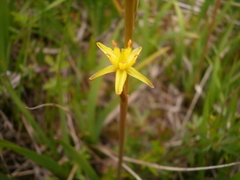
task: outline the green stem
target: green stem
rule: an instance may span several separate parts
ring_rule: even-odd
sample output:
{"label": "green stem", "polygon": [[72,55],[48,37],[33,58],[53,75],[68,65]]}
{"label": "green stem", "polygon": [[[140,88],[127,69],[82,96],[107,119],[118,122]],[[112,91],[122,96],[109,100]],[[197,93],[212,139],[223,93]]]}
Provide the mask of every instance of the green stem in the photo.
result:
{"label": "green stem", "polygon": [[[120,96],[120,111],[119,130],[119,144],[118,167],[117,176],[118,180],[122,179],[121,178],[121,169],[124,151],[125,135],[126,120],[128,105],[128,76],[127,79],[124,85],[123,91]],[[136,13],[137,1],[138,0],[125,0],[125,17],[124,15],[125,21],[125,33],[124,37],[125,47],[129,46],[128,45],[129,40],[132,40],[133,34],[134,22]]]}
{"label": "green stem", "polygon": [[[204,67],[203,59],[204,59],[208,52],[209,44],[211,35],[213,31],[215,26],[216,26],[216,21],[218,13],[217,13],[220,8],[221,2],[221,0],[216,0],[213,14],[211,21],[208,28],[208,32],[207,33],[205,42],[202,54],[200,58],[202,60],[198,61],[201,62],[199,68],[199,72],[202,72],[202,70]],[[197,82],[198,82],[200,77],[198,75],[196,81]]]}
{"label": "green stem", "polygon": [[215,4],[213,15],[212,20],[211,18],[211,23],[210,23],[208,32],[207,37],[205,44],[205,45],[204,49],[203,54],[205,54],[206,56],[208,48],[209,47],[210,37],[213,31],[215,26],[216,26],[216,19],[218,14],[217,13],[219,9],[221,4],[221,0],[217,0]]}

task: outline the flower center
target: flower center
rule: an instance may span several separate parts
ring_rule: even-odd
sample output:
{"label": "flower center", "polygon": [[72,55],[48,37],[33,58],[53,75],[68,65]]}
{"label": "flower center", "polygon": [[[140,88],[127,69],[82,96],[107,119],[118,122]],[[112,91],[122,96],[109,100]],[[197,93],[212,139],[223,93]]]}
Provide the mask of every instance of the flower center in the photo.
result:
{"label": "flower center", "polygon": [[125,70],[127,68],[127,64],[126,61],[120,61],[119,64],[119,69],[121,70]]}

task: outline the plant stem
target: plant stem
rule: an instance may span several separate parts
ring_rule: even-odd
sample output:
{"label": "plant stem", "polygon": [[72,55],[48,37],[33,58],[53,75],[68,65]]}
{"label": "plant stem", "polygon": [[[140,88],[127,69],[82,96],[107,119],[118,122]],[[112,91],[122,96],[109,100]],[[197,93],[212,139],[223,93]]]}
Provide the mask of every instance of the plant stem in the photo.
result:
{"label": "plant stem", "polygon": [[[119,130],[119,150],[118,167],[117,176],[118,180],[122,179],[121,178],[121,170],[122,162],[124,151],[125,134],[126,120],[128,105],[128,76],[127,79],[124,85],[123,91],[120,96],[120,111]],[[137,0],[125,0],[125,17],[124,15],[125,21],[125,33],[124,37],[125,47],[129,46],[128,45],[128,41],[132,39],[134,24],[136,10]]]}
{"label": "plant stem", "polygon": [[123,92],[120,97],[120,113],[119,130],[119,148],[118,169],[117,176],[119,180],[121,179],[121,170],[122,162],[124,151],[125,134],[126,120],[128,105],[128,95],[126,90],[124,94]]}
{"label": "plant stem", "polygon": [[221,4],[221,0],[216,0],[216,1],[213,14],[210,25],[209,24],[209,28],[205,44],[203,54],[205,55],[207,54],[208,46],[209,48],[210,37],[213,31],[215,26],[216,26],[216,19],[218,14],[218,10],[219,10]]}
{"label": "plant stem", "polygon": [[[210,40],[210,38],[214,29],[214,28],[216,25],[216,21],[218,13],[219,8],[220,10],[221,0],[216,0],[214,10],[213,15],[211,19],[211,21],[209,25],[208,30],[206,37],[205,43],[204,45],[202,54],[200,58],[202,60],[198,61],[201,62],[199,68],[199,72],[203,72],[202,71],[204,67],[204,63],[202,63],[205,57],[209,50],[208,51]],[[198,82],[200,78],[200,76],[198,75],[196,80],[198,80],[195,82]]]}

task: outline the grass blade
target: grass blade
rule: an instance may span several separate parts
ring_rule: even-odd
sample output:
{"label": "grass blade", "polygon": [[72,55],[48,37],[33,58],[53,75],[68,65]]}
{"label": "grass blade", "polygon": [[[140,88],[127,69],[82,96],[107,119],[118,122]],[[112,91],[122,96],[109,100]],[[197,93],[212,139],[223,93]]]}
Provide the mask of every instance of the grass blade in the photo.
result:
{"label": "grass blade", "polygon": [[68,174],[68,170],[66,170],[66,168],[61,167],[58,163],[54,161],[54,160],[47,156],[39,154],[33,151],[23,148],[8,141],[4,140],[0,140],[0,147],[3,147],[11,149],[16,152],[24,156],[29,159],[30,159],[39,165],[50,171],[57,176],[63,178],[65,180]]}
{"label": "grass blade", "polygon": [[3,180],[13,180],[13,179],[1,173],[0,174],[0,179]]}
{"label": "grass blade", "polygon": [[35,132],[35,137],[38,142],[41,142],[45,144],[51,149],[53,153],[56,153],[56,151],[53,145],[44,133],[40,126],[37,123],[21,101],[19,97],[17,95],[8,81],[8,77],[4,77],[0,78],[1,83],[3,84],[13,101],[17,106],[22,113],[23,113],[26,118],[26,119],[28,122],[33,128]]}
{"label": "grass blade", "polygon": [[82,154],[81,154],[75,149],[71,146],[62,140],[58,139],[60,140],[57,140],[63,147],[69,157],[71,157],[79,166],[89,177],[89,178],[93,180],[97,180],[99,179],[96,173],[93,169],[89,163]]}
{"label": "grass blade", "polygon": [[9,12],[7,0],[3,0],[2,2],[1,0],[0,11],[0,45],[0,72],[4,72],[7,68],[8,64],[7,51],[8,53],[8,36],[9,18]]}

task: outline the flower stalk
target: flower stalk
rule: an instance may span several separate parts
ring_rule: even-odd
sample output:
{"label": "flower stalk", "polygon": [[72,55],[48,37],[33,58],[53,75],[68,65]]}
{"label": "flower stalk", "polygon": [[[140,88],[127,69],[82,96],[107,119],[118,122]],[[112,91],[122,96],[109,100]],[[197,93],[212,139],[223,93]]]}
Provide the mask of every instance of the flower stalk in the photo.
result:
{"label": "flower stalk", "polygon": [[[117,176],[118,180],[122,179],[121,178],[121,170],[124,152],[125,136],[126,120],[128,105],[128,87],[129,79],[127,75],[127,78],[125,82],[123,90],[120,96],[120,110],[119,129],[119,145],[118,164]],[[128,42],[129,40],[133,40],[133,36],[134,20],[135,22],[137,0],[125,0],[125,16],[124,14],[125,22],[124,43],[126,48],[128,46]]]}

